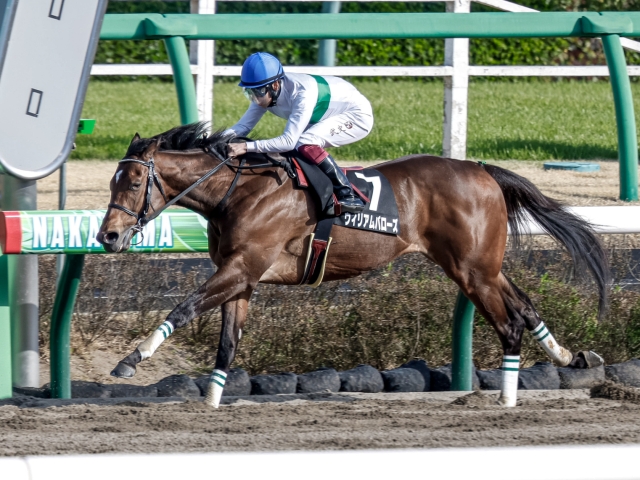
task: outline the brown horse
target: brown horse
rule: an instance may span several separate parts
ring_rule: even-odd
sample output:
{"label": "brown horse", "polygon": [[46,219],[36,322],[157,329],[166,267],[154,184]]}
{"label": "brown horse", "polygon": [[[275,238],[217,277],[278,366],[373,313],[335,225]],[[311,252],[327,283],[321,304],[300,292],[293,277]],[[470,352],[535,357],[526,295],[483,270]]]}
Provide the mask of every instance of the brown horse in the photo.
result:
{"label": "brown horse", "polygon": [[[167,320],[112,371],[113,376],[132,377],[139,362],[150,357],[167,336],[207,310],[222,306],[222,328],[218,352],[206,401],[217,407],[245,323],[251,293],[259,282],[290,285],[300,284],[303,275],[309,238],[319,218],[313,198],[306,190],[298,190],[282,168],[267,166],[268,156],[251,152],[242,158],[251,169],[238,170],[240,159],[226,158],[227,139],[218,133],[206,138],[203,123],[176,128],[152,138],[142,140],[136,133],[111,182],[111,201],[97,238],[108,252],[120,252],[129,248],[132,235],[142,227],[138,220],[169,203],[208,173],[208,177],[176,202],[208,218],[209,255],[219,270],[167,316]],[[324,277],[326,281],[350,278],[378,268],[407,253],[418,251],[440,266],[496,330],[504,351],[501,404],[515,406],[522,334],[528,328],[557,365],[585,368],[600,364],[603,360],[592,352],[572,353],[557,344],[538,315],[530,299],[501,272],[509,228],[516,241],[528,214],[571,253],[577,272],[590,270],[599,291],[601,313],[605,309],[610,275],[606,254],[588,223],[565,210],[555,201],[543,195],[531,182],[507,170],[495,166],[424,155],[411,155],[375,166],[388,179],[395,193],[400,219],[400,234],[396,236],[335,226]]]}

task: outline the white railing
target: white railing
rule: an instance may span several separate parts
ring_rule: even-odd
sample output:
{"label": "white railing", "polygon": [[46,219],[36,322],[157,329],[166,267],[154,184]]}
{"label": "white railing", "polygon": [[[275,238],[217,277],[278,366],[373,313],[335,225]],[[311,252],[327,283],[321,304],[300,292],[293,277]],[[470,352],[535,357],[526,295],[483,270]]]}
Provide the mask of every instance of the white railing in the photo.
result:
{"label": "white railing", "polygon": [[[640,218],[640,206],[586,206],[582,207],[566,207],[570,212],[580,217],[584,220],[592,225],[595,232],[599,234],[635,234],[640,233],[640,221],[635,220]],[[545,235],[547,234],[538,223],[527,217],[527,221],[523,228],[523,233],[534,235]]]}
{"label": "white railing", "polygon": [[[466,158],[466,149],[468,106],[468,80],[470,76],[521,77],[605,77],[609,75],[607,66],[469,66],[469,38],[445,39],[445,62],[444,66],[396,67],[368,67],[364,66],[332,67],[307,66],[301,67],[285,66],[286,71],[339,76],[377,76],[444,77],[444,105],[443,156],[460,159]],[[203,121],[213,121],[213,81],[215,76],[240,76],[240,66],[215,66],[214,61],[214,41],[210,40],[190,41],[192,72],[196,77],[196,89],[199,117]],[[92,66],[91,75],[172,75],[170,64],[97,64]],[[446,12],[469,13],[471,1],[508,12],[535,12],[539,11],[505,0],[425,0],[431,2],[446,2]],[[314,0],[191,0],[191,13],[214,14],[216,1],[318,1]],[[622,47],[640,52],[640,42],[622,37]],[[640,76],[640,66],[628,66],[630,76]],[[418,0],[349,0],[354,1],[422,1]]]}
{"label": "white railing", "polygon": [[403,477],[420,479],[481,480],[640,480],[640,471],[637,460],[640,453],[640,447],[636,445],[594,445],[589,446],[514,447],[500,448],[457,448],[326,451],[259,452],[134,454],[110,454],[10,457],[0,458],[0,471],[6,480],[50,480],[54,479],[75,480],[110,480],[114,478],[151,478],[155,480],[174,480],[180,478],[233,478],[239,480],[248,480],[258,477],[265,480],[287,480],[297,478],[316,480],[329,478],[348,479],[386,480]]}

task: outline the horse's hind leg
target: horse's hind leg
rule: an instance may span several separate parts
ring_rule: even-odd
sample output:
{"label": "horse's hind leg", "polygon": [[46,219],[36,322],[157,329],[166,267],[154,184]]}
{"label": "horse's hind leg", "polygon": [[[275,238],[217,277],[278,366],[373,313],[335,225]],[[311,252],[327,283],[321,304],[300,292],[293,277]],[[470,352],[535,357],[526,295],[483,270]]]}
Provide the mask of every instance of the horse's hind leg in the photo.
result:
{"label": "horse's hind leg", "polygon": [[508,283],[504,276],[498,271],[497,275],[483,274],[481,269],[473,270],[467,271],[447,271],[448,275],[458,284],[462,291],[474,304],[478,310],[492,325],[497,333],[503,349],[501,392],[499,403],[507,407],[515,407],[517,398],[518,378],[522,338],[526,323],[513,304],[505,295],[505,287],[508,287]]}
{"label": "horse's hind leg", "polygon": [[573,353],[561,346],[553,336],[544,322],[540,317],[528,296],[523,292],[509,279],[505,277],[509,284],[511,292],[508,293],[519,313],[525,320],[526,328],[530,331],[534,338],[555,364],[562,367],[569,366],[575,368],[592,368],[604,364],[604,360],[597,353],[590,351],[584,351]]}

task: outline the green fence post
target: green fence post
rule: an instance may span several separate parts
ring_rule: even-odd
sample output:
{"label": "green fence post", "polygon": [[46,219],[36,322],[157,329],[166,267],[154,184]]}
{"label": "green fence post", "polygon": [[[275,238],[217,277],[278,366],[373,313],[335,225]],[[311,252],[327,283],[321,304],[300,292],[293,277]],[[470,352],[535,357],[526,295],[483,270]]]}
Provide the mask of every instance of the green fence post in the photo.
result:
{"label": "green fence post", "polygon": [[637,136],[632,95],[624,52],[618,35],[613,34],[601,36],[608,66],[615,107],[618,141],[620,177],[620,199],[626,201],[633,201],[638,200],[638,163]]}
{"label": "green fence post", "polygon": [[67,254],[57,287],[56,296],[52,314],[50,340],[51,398],[71,398],[70,357],[70,336],[71,324],[75,301],[81,277],[84,261],[84,254]]}
{"label": "green fence post", "polygon": [[473,323],[475,308],[472,302],[460,291],[458,294],[454,311],[452,349],[452,378],[451,391],[472,391],[472,353]]}
{"label": "green fence post", "polygon": [[0,258],[0,399],[8,398],[12,398],[12,360],[11,337],[11,326],[10,305],[8,256],[3,254]]}
{"label": "green fence post", "polygon": [[165,44],[173,70],[173,75],[178,99],[181,122],[185,124],[193,123],[199,121],[195,85],[191,71],[191,65],[185,42],[182,37],[169,37],[164,39]]}
{"label": "green fence post", "polygon": [[[318,58],[318,65],[323,66],[335,66],[335,62],[337,41],[334,39],[324,39],[319,41]],[[328,13],[335,14],[340,13],[341,5],[341,1],[330,1],[328,2],[323,2],[322,7],[322,13]]]}

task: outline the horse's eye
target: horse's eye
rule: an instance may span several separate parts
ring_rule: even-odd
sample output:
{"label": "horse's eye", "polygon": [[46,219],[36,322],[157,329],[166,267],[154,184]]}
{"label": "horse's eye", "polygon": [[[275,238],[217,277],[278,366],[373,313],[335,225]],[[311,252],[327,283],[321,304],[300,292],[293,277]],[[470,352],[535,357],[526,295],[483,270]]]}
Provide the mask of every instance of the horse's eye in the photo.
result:
{"label": "horse's eye", "polygon": [[140,189],[141,183],[135,183],[131,185],[130,189],[136,191]]}

